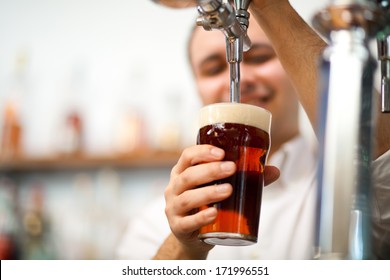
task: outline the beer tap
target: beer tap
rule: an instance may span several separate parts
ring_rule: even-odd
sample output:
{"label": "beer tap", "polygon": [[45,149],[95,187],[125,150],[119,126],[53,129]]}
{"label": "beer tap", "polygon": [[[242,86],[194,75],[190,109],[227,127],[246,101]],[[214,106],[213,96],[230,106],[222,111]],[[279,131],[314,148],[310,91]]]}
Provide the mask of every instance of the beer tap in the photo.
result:
{"label": "beer tap", "polygon": [[[371,165],[374,121],[373,114],[373,80],[376,61],[371,54],[368,44],[371,37],[375,37],[380,30],[387,24],[383,17],[383,11],[375,1],[365,0],[331,0],[330,5],[314,16],[313,23],[314,27],[329,39],[330,44],[323,52],[321,64],[322,69],[321,88],[322,93],[319,137],[320,141],[320,157],[318,175],[318,204],[317,233],[315,258],[326,259],[367,259],[372,258],[370,242],[371,238],[370,202],[371,198]],[[385,68],[389,70],[386,49],[380,59],[385,61]],[[384,86],[388,87],[388,77]]]}
{"label": "beer tap", "polygon": [[[377,38],[378,48],[378,57],[380,61],[381,73],[381,106],[382,112],[386,113],[390,113],[390,24],[387,24],[378,34]],[[386,23],[390,23],[390,0],[377,0],[379,6],[383,11]]]}
{"label": "beer tap", "polygon": [[153,1],[170,7],[181,8],[196,6],[199,14],[196,22],[198,26],[202,26],[206,30],[218,29],[224,33],[226,40],[226,46],[227,62],[229,63],[230,71],[230,102],[240,102],[240,63],[242,60],[243,52],[249,50],[251,43],[247,33],[247,29],[249,25],[249,16],[248,8],[251,0],[165,0],[153,0]]}
{"label": "beer tap", "polygon": [[388,34],[382,34],[378,38],[378,53],[381,65],[381,94],[382,100],[381,104],[382,112],[386,113],[390,113],[390,30],[388,30]]}

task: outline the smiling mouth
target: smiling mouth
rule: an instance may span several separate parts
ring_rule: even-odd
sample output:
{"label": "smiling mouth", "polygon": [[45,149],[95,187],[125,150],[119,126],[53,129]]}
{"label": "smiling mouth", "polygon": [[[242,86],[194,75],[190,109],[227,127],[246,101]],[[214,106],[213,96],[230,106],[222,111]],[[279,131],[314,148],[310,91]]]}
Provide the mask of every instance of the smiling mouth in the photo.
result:
{"label": "smiling mouth", "polygon": [[241,98],[241,102],[262,107],[265,107],[269,102],[273,100],[275,96],[275,92],[274,91],[270,91],[265,94],[262,94],[259,96],[254,93],[247,96],[242,96]]}
{"label": "smiling mouth", "polygon": [[276,96],[276,92],[270,86],[263,83],[247,83],[244,85],[242,85],[241,92],[241,102],[262,107],[264,107],[268,105],[274,98]]}

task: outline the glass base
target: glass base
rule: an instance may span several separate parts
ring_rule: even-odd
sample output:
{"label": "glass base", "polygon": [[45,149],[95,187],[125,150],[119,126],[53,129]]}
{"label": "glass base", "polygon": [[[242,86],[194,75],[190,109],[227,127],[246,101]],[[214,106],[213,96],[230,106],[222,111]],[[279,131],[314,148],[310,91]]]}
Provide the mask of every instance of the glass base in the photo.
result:
{"label": "glass base", "polygon": [[256,237],[249,235],[235,233],[221,232],[211,232],[213,233],[209,233],[199,234],[198,238],[202,240],[204,242],[211,245],[235,246],[245,246],[252,245],[256,243],[257,243],[257,237]]}

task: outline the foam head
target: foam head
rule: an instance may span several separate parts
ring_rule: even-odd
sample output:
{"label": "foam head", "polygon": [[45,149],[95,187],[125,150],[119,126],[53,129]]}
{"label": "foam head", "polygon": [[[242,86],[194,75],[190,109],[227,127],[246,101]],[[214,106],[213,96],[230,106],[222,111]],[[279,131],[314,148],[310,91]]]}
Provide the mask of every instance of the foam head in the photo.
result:
{"label": "foam head", "polygon": [[268,133],[270,133],[272,115],[269,111],[263,108],[256,106],[247,104],[239,103],[215,103],[204,107],[200,109],[199,127],[203,127],[211,124],[220,123],[236,123],[253,126],[258,128]]}

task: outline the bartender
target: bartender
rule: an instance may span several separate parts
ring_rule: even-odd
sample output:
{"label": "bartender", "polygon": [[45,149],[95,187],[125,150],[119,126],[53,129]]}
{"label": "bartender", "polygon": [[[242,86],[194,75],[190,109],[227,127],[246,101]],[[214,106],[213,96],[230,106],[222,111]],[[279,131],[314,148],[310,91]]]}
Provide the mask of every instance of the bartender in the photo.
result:
{"label": "bartender", "polygon": [[[298,121],[298,103],[302,104],[315,130],[317,122],[318,84],[318,58],[327,45],[304,21],[292,7],[288,0],[251,0],[250,11],[253,19],[249,25],[248,34],[252,41],[252,48],[245,54],[241,66],[242,102],[267,108],[273,115],[273,125],[271,135],[272,146],[269,159],[269,166],[266,172],[268,186],[264,189],[258,244],[246,247],[235,247],[211,246],[197,239],[198,229],[216,219],[216,211],[212,208],[193,214],[192,210],[209,203],[221,201],[232,193],[231,186],[210,186],[196,189],[196,186],[231,175],[235,170],[234,164],[223,161],[224,151],[211,146],[198,145],[185,149],[171,173],[171,177],[165,192],[165,201],[162,197],[131,224],[118,250],[120,258],[149,259],[309,259],[313,257],[316,183],[316,152],[310,149],[307,140],[299,130]],[[205,105],[228,100],[229,72],[226,62],[225,40],[220,32],[205,31],[201,28],[195,28],[190,39],[189,48],[190,61],[200,96]],[[374,231],[377,258],[390,258],[390,174],[387,170],[390,162],[390,115],[380,114],[377,120],[376,145],[374,167],[375,184],[373,194],[375,198]]]}

